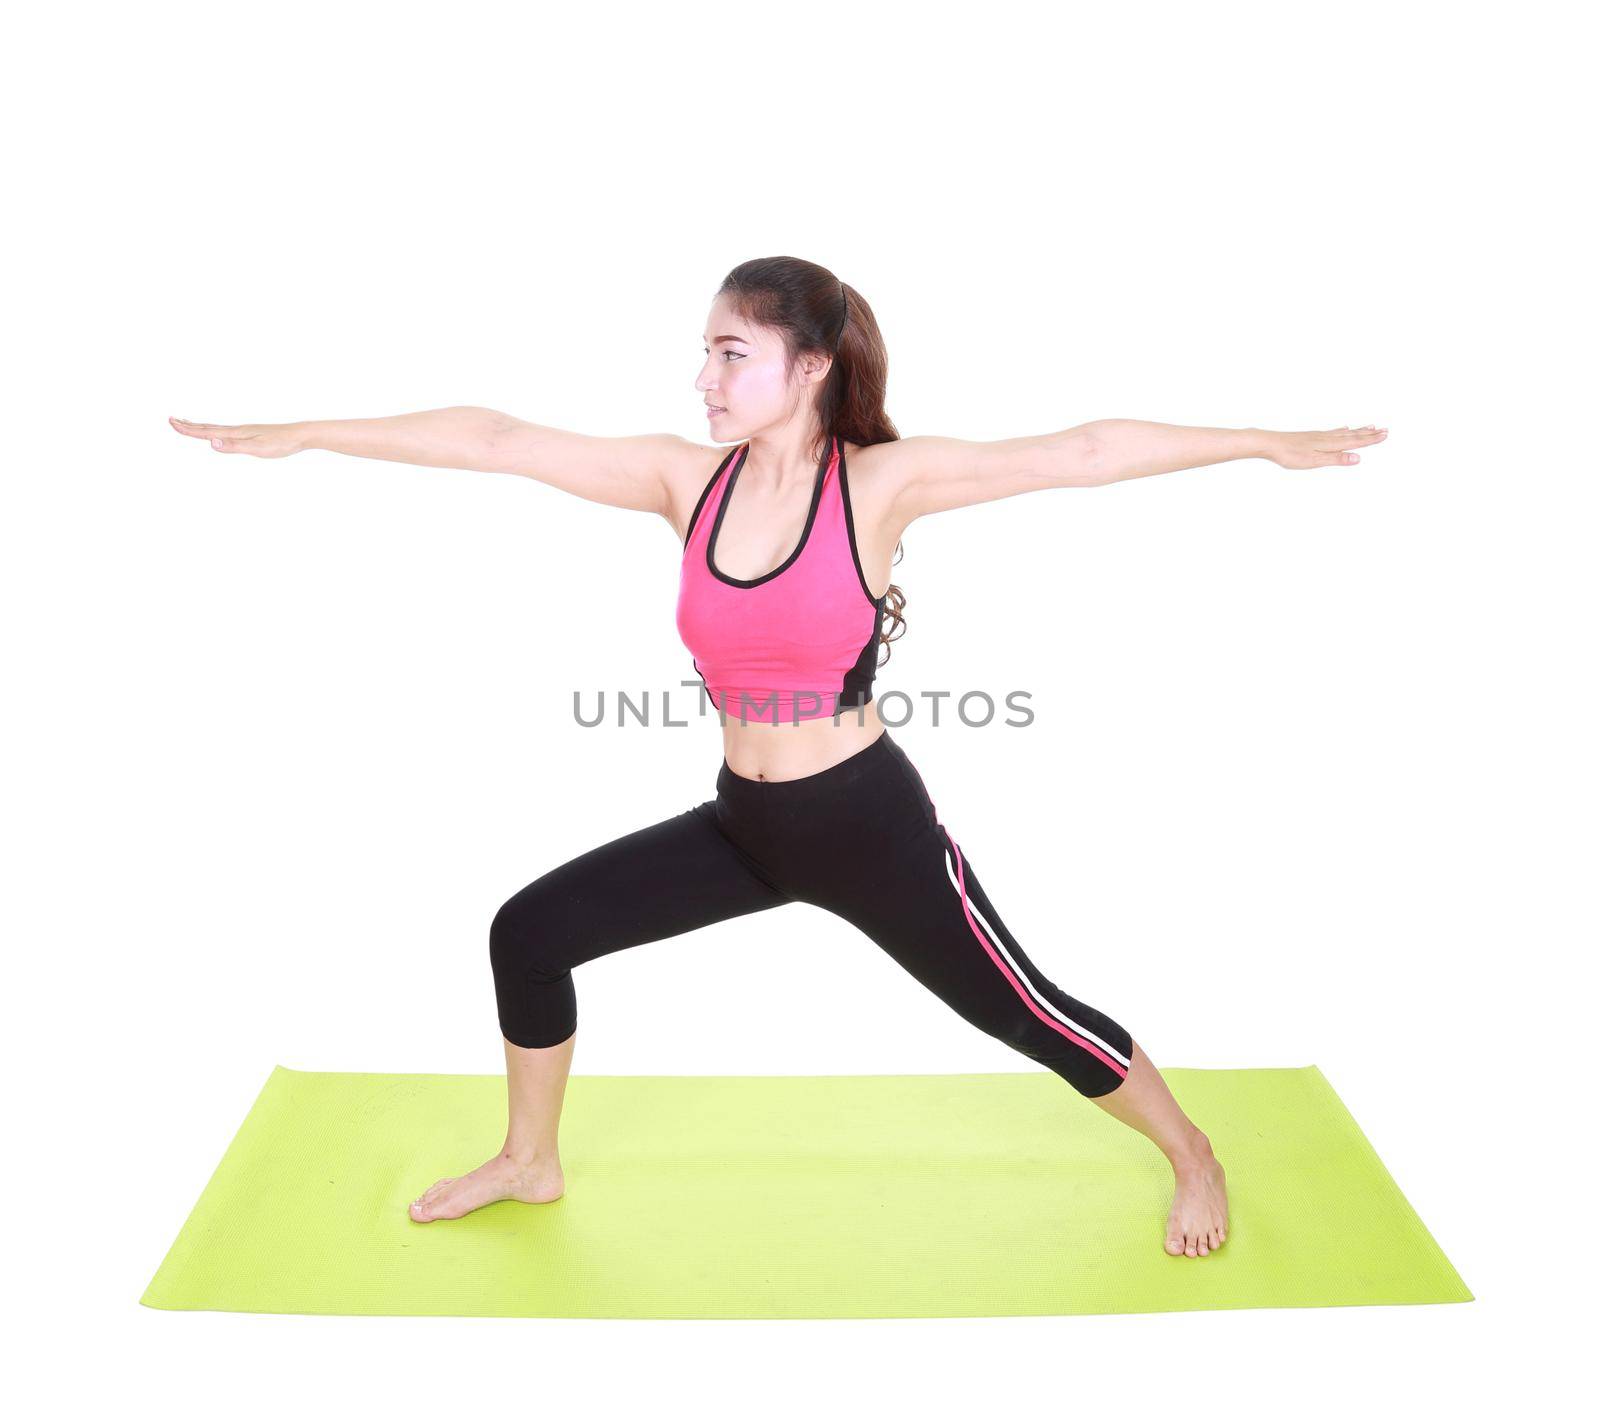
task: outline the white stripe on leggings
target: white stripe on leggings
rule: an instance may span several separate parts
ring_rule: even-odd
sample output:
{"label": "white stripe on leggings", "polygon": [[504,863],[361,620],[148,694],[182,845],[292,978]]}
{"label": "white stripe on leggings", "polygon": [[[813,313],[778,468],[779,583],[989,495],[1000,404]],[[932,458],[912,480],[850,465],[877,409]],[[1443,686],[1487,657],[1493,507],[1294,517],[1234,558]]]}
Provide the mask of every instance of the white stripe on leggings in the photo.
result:
{"label": "white stripe on leggings", "polygon": [[[993,927],[978,905],[976,897],[969,892],[964,895],[967,906],[989,936],[997,952],[1003,956],[1009,967],[1037,1002],[1057,1019],[1096,1045],[1125,1066],[1131,1067],[1131,1056],[1124,1056],[1098,1035],[1060,1011],[1043,995],[1037,990],[1004,943],[997,936]],[[946,847],[944,854],[949,879],[959,898],[964,894],[951,859],[950,851]]]}

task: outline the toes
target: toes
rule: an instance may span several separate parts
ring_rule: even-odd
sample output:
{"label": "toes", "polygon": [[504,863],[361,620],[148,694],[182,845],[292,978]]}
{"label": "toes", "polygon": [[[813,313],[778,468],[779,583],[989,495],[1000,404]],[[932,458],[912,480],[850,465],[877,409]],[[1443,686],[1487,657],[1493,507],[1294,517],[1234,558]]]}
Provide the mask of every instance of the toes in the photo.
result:
{"label": "toes", "polygon": [[408,1206],[414,1220],[430,1220],[416,1216],[420,1213],[427,1213],[431,1211],[428,1205],[434,1193],[454,1180],[450,1178],[441,1178]]}
{"label": "toes", "polygon": [[1170,1237],[1166,1243],[1166,1249],[1170,1254],[1177,1255],[1182,1254],[1183,1250],[1183,1246],[1182,1239],[1177,1237]]}

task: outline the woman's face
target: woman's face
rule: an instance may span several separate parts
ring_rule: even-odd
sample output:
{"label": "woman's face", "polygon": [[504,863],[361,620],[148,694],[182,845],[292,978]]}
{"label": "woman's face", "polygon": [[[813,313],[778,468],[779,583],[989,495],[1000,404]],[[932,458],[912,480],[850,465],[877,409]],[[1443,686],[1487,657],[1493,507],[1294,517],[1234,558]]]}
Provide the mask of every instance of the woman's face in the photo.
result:
{"label": "woman's face", "polygon": [[706,401],[709,432],[714,442],[743,441],[794,416],[809,383],[817,379],[815,371],[793,376],[784,366],[784,341],[773,329],[746,322],[733,313],[726,295],[718,295],[712,305],[704,333],[705,362],[694,385]]}

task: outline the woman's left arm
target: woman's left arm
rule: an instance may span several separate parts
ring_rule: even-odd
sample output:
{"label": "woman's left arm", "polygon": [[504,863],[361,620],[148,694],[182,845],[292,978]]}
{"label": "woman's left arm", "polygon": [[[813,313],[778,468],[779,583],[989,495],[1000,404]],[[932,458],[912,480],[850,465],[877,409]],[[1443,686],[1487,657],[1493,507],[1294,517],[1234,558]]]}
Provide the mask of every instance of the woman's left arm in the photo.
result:
{"label": "woman's left arm", "polygon": [[898,523],[903,526],[924,515],[1045,488],[1088,487],[1239,459],[1265,458],[1285,468],[1298,469],[1357,463],[1360,448],[1383,441],[1388,430],[1371,427],[1298,432],[1196,427],[1107,418],[1053,434],[998,441],[975,442],[935,436],[910,437],[882,445]]}
{"label": "woman's left arm", "polygon": [[1105,483],[1241,459],[1266,458],[1286,468],[1297,469],[1357,463],[1359,448],[1383,440],[1387,429],[1344,427],[1325,431],[1287,432],[1256,429],[1223,429],[1185,426],[1121,419],[1093,423],[1094,438],[1098,441],[1098,477],[1092,482]]}

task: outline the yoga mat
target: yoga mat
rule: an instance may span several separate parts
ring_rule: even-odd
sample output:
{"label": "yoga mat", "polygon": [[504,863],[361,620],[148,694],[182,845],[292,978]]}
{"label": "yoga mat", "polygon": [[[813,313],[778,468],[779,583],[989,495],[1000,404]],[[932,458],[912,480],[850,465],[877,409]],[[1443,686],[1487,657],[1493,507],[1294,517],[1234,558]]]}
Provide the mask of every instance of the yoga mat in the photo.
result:
{"label": "yoga mat", "polygon": [[440,1177],[467,1173],[500,1150],[506,1121],[504,1076],[303,1072],[276,1066],[140,1301],[146,1307],[324,1314],[716,1319],[1005,1316],[1468,1301],[1473,1298],[1318,1068],[1163,1070],[1179,1102],[1209,1136],[1228,1176],[1232,1218],[1227,1243],[1204,1257],[1170,1256],[1162,1244],[1173,1183],[1158,1149],[1075,1092],[1052,1072],[937,1075],[570,1077],[560,1135],[566,1196],[550,1204],[495,1203],[459,1219],[412,1224],[407,1205]]}

